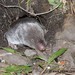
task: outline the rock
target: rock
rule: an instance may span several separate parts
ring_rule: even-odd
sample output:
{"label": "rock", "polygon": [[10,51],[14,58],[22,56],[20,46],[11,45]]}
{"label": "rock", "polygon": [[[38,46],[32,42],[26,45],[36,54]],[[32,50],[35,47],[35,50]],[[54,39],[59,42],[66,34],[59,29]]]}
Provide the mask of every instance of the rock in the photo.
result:
{"label": "rock", "polygon": [[26,49],[24,53],[26,56],[32,56],[36,55],[36,52],[35,51],[30,49]]}
{"label": "rock", "polygon": [[53,50],[54,52],[59,49],[62,48],[67,48],[68,50],[64,53],[60,59],[61,60],[67,60],[69,63],[66,68],[68,69],[75,68],[75,56],[74,58],[75,54],[74,55],[75,51],[75,43],[74,45],[75,39],[75,16],[72,14],[68,14],[65,19],[64,21],[63,30],[61,31],[56,33],[55,39],[57,39],[55,45],[54,43]]}
{"label": "rock", "polygon": [[11,55],[6,53],[9,53],[3,50],[0,50],[0,55],[2,55],[2,52],[4,54],[5,53],[7,55],[1,56],[3,60],[5,60],[5,63],[6,61],[9,65],[10,64],[23,65],[31,64],[30,60],[28,58],[24,57],[19,54],[14,53],[16,54],[11,54]]}

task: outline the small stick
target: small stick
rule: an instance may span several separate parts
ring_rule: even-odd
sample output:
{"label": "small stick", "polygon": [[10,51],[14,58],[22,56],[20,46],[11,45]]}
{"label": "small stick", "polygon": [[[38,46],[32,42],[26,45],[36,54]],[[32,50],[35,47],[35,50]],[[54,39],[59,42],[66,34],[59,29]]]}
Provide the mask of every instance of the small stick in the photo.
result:
{"label": "small stick", "polygon": [[20,6],[14,5],[7,6],[0,3],[0,5],[1,5],[6,8],[18,8],[29,14],[33,16],[37,16],[47,14],[53,11],[59,7],[60,5],[60,4],[53,9],[46,12],[41,13],[37,13],[37,14],[29,12]]}

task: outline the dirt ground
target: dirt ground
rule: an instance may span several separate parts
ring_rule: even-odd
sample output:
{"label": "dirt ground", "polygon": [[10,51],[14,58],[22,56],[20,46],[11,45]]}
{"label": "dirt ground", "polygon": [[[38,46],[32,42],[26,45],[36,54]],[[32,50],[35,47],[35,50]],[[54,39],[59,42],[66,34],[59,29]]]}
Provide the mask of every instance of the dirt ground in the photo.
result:
{"label": "dirt ground", "polygon": [[[4,36],[5,32],[10,29],[11,24],[20,18],[27,17],[32,17],[36,18],[42,23],[45,28],[46,32],[45,34],[45,38],[47,42],[47,46],[48,50],[47,52],[42,52],[48,57],[51,53],[55,52],[61,48],[68,48],[67,52],[65,52],[62,56],[58,58],[58,61],[67,61],[67,62],[64,66],[64,70],[65,70],[67,71],[64,71],[68,73],[50,72],[48,70],[47,74],[46,73],[42,75],[66,75],[68,74],[69,75],[75,75],[75,47],[75,42],[74,44],[75,38],[74,40],[75,36],[75,18],[74,14],[63,13],[62,10],[56,9],[51,12],[50,12],[46,14],[34,16],[34,15],[29,13],[29,12],[33,13],[33,11],[36,15],[37,14],[49,11],[50,7],[49,2],[48,4],[47,0],[37,0],[33,1],[31,0],[31,2],[27,8],[26,0],[24,0],[24,1],[20,3],[20,6],[27,10],[28,12],[24,11],[21,9],[17,7],[5,7],[8,6],[14,6],[19,4],[18,1],[19,0],[0,0],[0,47],[8,47],[8,45],[7,41]],[[21,56],[17,55],[13,55],[11,56],[7,55],[7,56],[0,57],[2,59],[6,60],[8,63],[9,65],[10,63],[13,64],[24,65],[28,64],[32,64],[32,61],[28,58]],[[36,75],[40,75],[40,71],[36,67],[36,65],[33,71],[33,74],[31,75],[35,75],[35,72],[37,73]],[[18,51],[23,53],[22,51],[26,49],[28,47],[24,48],[26,47],[22,48],[22,46]],[[4,67],[8,65],[6,64],[4,64],[0,63],[1,68],[2,66]],[[4,53],[8,53],[5,51],[4,52],[1,48],[0,53],[0,54]],[[70,73],[71,70],[74,71]],[[33,52],[35,52],[34,50]],[[38,62],[40,62],[39,60]],[[13,59],[14,58],[16,59]],[[49,73],[51,74],[48,74]]]}

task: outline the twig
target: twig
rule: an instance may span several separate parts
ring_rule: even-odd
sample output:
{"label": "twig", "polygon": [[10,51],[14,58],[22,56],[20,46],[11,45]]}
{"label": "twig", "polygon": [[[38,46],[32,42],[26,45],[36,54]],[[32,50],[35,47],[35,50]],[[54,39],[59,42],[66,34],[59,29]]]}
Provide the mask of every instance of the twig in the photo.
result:
{"label": "twig", "polygon": [[59,7],[60,5],[60,4],[53,9],[49,11],[41,13],[37,13],[37,14],[29,12],[20,6],[14,5],[9,5],[11,6],[4,5],[0,3],[0,5],[1,5],[6,8],[18,8],[29,14],[33,16],[37,16],[47,14],[53,11]]}
{"label": "twig", "polygon": [[22,10],[27,13],[32,15],[35,16],[35,14],[34,14],[30,12],[29,12],[20,6],[14,5],[7,6],[0,3],[0,5],[1,5],[6,8],[18,8]]}
{"label": "twig", "polygon": [[61,5],[59,5],[57,6],[51,10],[50,10],[46,12],[35,14],[37,16],[38,15],[42,15],[47,14],[53,11],[59,7]]}
{"label": "twig", "polygon": [[44,75],[43,74],[46,70],[48,66],[48,63],[40,74],[40,75]]}

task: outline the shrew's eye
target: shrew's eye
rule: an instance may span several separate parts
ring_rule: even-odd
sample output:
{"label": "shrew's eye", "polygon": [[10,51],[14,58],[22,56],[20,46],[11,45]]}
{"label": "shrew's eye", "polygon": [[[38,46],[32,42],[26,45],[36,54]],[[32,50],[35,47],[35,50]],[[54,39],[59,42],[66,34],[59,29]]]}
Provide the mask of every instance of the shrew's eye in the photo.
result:
{"label": "shrew's eye", "polygon": [[31,42],[34,42],[33,38],[32,40],[31,38]]}

